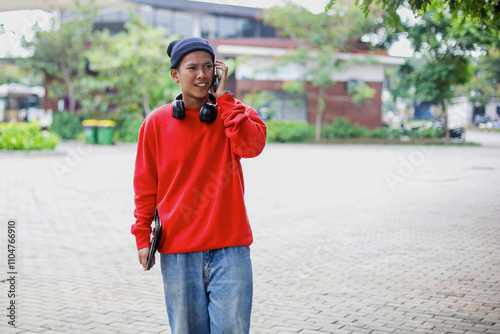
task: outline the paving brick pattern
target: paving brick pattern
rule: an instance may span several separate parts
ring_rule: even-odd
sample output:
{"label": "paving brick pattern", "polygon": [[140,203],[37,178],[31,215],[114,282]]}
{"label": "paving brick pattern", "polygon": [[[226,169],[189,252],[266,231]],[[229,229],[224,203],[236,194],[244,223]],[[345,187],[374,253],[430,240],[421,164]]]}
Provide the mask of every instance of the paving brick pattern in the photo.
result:
{"label": "paving brick pattern", "polygon": [[[254,302],[251,333],[500,333],[500,133],[472,133],[468,137],[485,144],[481,147],[350,145],[268,145],[260,157],[243,161],[245,175],[247,204],[255,239],[251,249],[254,269]],[[133,200],[132,177],[136,145],[90,146],[68,141],[53,153],[0,152],[0,216],[1,220],[0,282],[0,333],[170,333],[164,306],[161,275],[158,266],[145,273],[140,267],[130,226],[133,222]],[[16,218],[18,230],[17,241],[16,327],[8,326],[6,312],[7,305],[6,225],[9,218]]]}

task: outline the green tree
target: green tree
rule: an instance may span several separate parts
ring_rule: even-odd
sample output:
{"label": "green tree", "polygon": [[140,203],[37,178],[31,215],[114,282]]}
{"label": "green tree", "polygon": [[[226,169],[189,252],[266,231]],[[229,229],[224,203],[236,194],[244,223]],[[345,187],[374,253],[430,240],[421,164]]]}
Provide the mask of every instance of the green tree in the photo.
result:
{"label": "green tree", "polygon": [[26,69],[21,68],[15,64],[15,59],[11,60],[0,61],[0,85],[8,83],[19,83],[32,86],[36,85],[40,85],[40,78],[35,76]]}
{"label": "green tree", "polygon": [[411,98],[429,102],[441,106],[442,117],[446,138],[449,139],[448,124],[448,116],[446,106],[448,101],[456,96],[456,88],[467,83],[471,79],[473,71],[470,54],[474,51],[478,50],[478,46],[475,42],[476,26],[468,23],[461,25],[460,29],[448,11],[437,5],[434,5],[423,14],[418,22],[412,25],[405,25],[404,29],[412,43],[416,53],[416,58],[408,60],[405,65],[401,67],[399,83],[395,85],[392,91],[395,97]]}
{"label": "green tree", "polygon": [[[485,31],[494,31],[494,35],[498,37],[498,33],[500,29],[500,0],[362,0],[364,1],[356,0],[356,4],[368,15],[374,5],[381,7],[385,11],[388,21],[395,25],[399,25],[400,19],[397,10],[405,6],[409,6],[412,11],[418,14],[423,14],[437,5],[447,8],[451,13],[453,17],[458,19],[462,22],[466,22],[473,23]],[[329,0],[329,3],[325,6],[325,11],[329,11],[332,8],[337,7],[337,0]],[[498,38],[490,40],[491,42],[498,43]]]}
{"label": "green tree", "polygon": [[99,33],[91,47],[86,53],[89,60],[89,69],[96,73],[96,77],[87,77],[82,84],[83,89],[81,99],[85,110],[93,112],[108,112],[113,107],[120,112],[130,112],[135,113],[140,109],[145,117],[152,109],[160,104],[173,99],[178,90],[177,86],[170,78],[170,60],[166,55],[166,51],[169,41],[165,36],[165,30],[146,25],[142,19],[132,15],[131,20],[125,24],[126,30],[112,36],[107,30]]}
{"label": "green tree", "polygon": [[500,98],[500,51],[494,48],[493,47],[479,57],[474,75],[470,82],[459,88],[459,93],[460,93],[469,97],[470,101],[484,104],[493,98]]}
{"label": "green tree", "polygon": [[[76,83],[83,74],[85,62],[82,56],[82,51],[90,42],[92,36],[93,24],[96,11],[95,7],[85,6],[87,7],[77,7],[72,20],[57,27],[55,21],[52,22],[52,28],[48,31],[37,30],[34,40],[29,42],[24,40],[24,47],[33,49],[35,53],[30,57],[19,60],[19,64],[24,68],[31,69],[38,73],[42,73],[45,78],[51,80],[56,84],[61,82],[62,88],[56,97],[68,97],[69,103],[69,111],[74,114],[76,105],[75,93],[77,88]],[[53,92],[58,90],[54,88]]]}
{"label": "green tree", "polygon": [[414,58],[409,60],[398,68],[391,68],[387,70],[385,74],[390,83],[389,89],[392,99],[396,104],[404,104],[403,120],[401,121],[406,122],[408,119],[408,112],[414,104],[415,100],[415,87],[410,75],[416,65],[412,63],[420,61],[418,59]]}
{"label": "green tree", "polygon": [[[270,9],[266,12],[265,21],[277,28],[281,36],[294,40],[298,46],[295,52],[284,58],[283,63],[292,62],[301,66],[303,72],[301,77],[310,82],[317,90],[317,97],[318,103],[315,124],[315,140],[320,141],[322,116],[326,105],[325,100],[327,88],[335,83],[335,75],[346,67],[349,62],[333,56],[340,52],[346,51],[358,44],[363,36],[370,33],[376,33],[382,26],[382,19],[375,14],[371,14],[367,17],[358,9],[353,6],[353,1],[345,0],[339,1],[341,9],[331,11],[327,13],[313,14],[303,7],[289,2],[284,6],[277,6]],[[390,35],[379,36],[380,41],[385,41]],[[366,89],[363,90],[364,96],[369,96]]]}

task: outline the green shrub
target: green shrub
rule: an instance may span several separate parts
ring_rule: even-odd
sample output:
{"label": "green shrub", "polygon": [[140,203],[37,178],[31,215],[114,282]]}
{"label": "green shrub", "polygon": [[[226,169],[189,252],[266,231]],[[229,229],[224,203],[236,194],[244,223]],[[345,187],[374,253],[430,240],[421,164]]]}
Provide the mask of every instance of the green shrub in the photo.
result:
{"label": "green shrub", "polygon": [[417,138],[432,139],[440,138],[444,137],[445,133],[443,129],[429,128],[430,129],[425,129],[421,131],[420,130],[419,137]]}
{"label": "green shrub", "polygon": [[358,138],[363,138],[370,137],[370,130],[364,127],[360,126],[356,124],[352,124],[346,117],[335,118],[332,124],[328,124],[326,123],[322,124],[322,138],[327,140],[332,139]]}
{"label": "green shrub", "polygon": [[83,132],[82,122],[84,118],[84,116],[80,114],[72,114],[68,112],[54,112],[53,119],[51,127],[51,131],[59,135],[62,139],[66,140],[71,139],[76,139],[79,134]]}
{"label": "green shrub", "polygon": [[389,133],[389,129],[385,127],[379,127],[374,129],[369,133],[369,137],[374,138],[386,139],[388,137]]}
{"label": "green shrub", "polygon": [[135,116],[131,116],[122,122],[119,126],[118,133],[119,131],[119,140],[123,142],[137,142],[140,127],[142,124],[144,119],[142,117],[134,115]]}
{"label": "green shrub", "polygon": [[54,149],[62,139],[57,134],[46,132],[48,131],[42,131],[39,125],[36,123],[0,123],[0,149],[7,150],[31,150]]}
{"label": "green shrub", "polygon": [[77,135],[75,139],[78,141],[84,141],[86,140],[85,135],[84,131],[83,133],[82,131],[81,133]]}
{"label": "green shrub", "polygon": [[388,134],[387,138],[391,140],[395,139],[399,139],[403,136],[403,132],[398,129],[393,129],[389,131]]}
{"label": "green shrub", "polygon": [[370,136],[370,130],[369,130],[365,127],[354,124],[350,129],[348,132],[348,136],[351,138],[366,138]]}
{"label": "green shrub", "polygon": [[327,139],[339,139],[346,138],[350,137],[351,125],[350,121],[347,118],[343,117],[334,119],[333,123],[331,124],[326,123],[322,124],[321,134],[322,132],[322,138]]}
{"label": "green shrub", "polygon": [[296,121],[298,122],[286,121],[268,121],[266,124],[268,128],[267,131],[267,140],[270,142],[305,142],[314,139],[314,126],[313,126],[305,122]]}
{"label": "green shrub", "polygon": [[[343,117],[334,119],[333,124],[323,123],[321,129],[321,138],[326,141],[337,139],[364,138],[377,138],[385,140],[393,140],[398,141],[403,137],[407,137],[411,139],[434,139],[444,137],[444,131],[441,129],[392,129],[385,127],[379,127],[372,130],[356,124],[352,124],[347,118]],[[268,130],[267,133],[268,142],[305,142],[314,140],[315,126],[304,122],[278,121],[267,121]]]}

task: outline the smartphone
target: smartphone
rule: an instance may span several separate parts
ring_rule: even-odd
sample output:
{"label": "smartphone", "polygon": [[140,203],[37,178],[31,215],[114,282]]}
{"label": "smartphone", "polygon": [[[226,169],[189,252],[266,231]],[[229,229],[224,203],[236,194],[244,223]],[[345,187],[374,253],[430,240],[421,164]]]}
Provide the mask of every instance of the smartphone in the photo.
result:
{"label": "smartphone", "polygon": [[217,71],[218,72],[216,67],[214,64],[214,73],[213,80],[212,91],[215,93],[217,91],[218,81],[218,75]]}

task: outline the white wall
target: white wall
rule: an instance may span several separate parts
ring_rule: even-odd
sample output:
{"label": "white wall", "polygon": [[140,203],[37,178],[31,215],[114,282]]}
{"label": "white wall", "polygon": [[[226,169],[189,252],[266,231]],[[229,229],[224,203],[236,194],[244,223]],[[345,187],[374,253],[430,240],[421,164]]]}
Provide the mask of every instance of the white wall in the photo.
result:
{"label": "white wall", "polygon": [[[255,56],[250,58],[245,62],[238,65],[236,73],[236,79],[239,80],[243,79],[250,80],[277,81],[290,81],[302,79],[303,68],[300,64],[290,63],[282,67],[276,68],[277,61],[273,58],[267,57]],[[349,67],[335,75],[333,79],[336,81],[341,81],[358,80],[368,82],[383,82],[384,78],[384,65],[380,64],[357,64]]]}
{"label": "white wall", "polygon": [[500,100],[498,101],[493,101],[485,106],[485,116],[487,116],[491,118],[492,120],[496,120],[497,118],[497,107],[499,107],[500,105]]}
{"label": "white wall", "polygon": [[[238,64],[238,68],[236,74],[237,79],[273,81],[285,81],[300,80],[303,75],[302,65],[294,63],[290,63],[279,68],[276,68],[279,58],[291,53],[293,50],[275,47],[246,46],[240,45],[226,45],[222,44],[217,47],[217,53],[223,56],[235,57],[246,56],[251,56],[244,63]],[[357,62],[334,76],[334,81],[341,81],[358,80],[368,82],[383,82],[384,76],[385,68],[404,64],[406,58],[380,55],[372,55],[345,53],[339,53],[337,54],[332,54],[332,58],[340,59],[346,61]]]}
{"label": "white wall", "polygon": [[471,102],[469,101],[467,97],[461,97],[452,100],[448,107],[448,111],[449,125],[464,127],[466,127],[472,124],[472,118],[473,106]]}
{"label": "white wall", "polygon": [[[465,127],[473,124],[473,103],[469,101],[467,97],[460,97],[452,100],[450,104],[448,104],[448,111],[449,119],[450,123],[455,121],[458,126],[463,126]],[[485,116],[489,116],[492,120],[496,120],[496,111],[498,106],[500,106],[500,100],[493,100],[485,105]]]}

